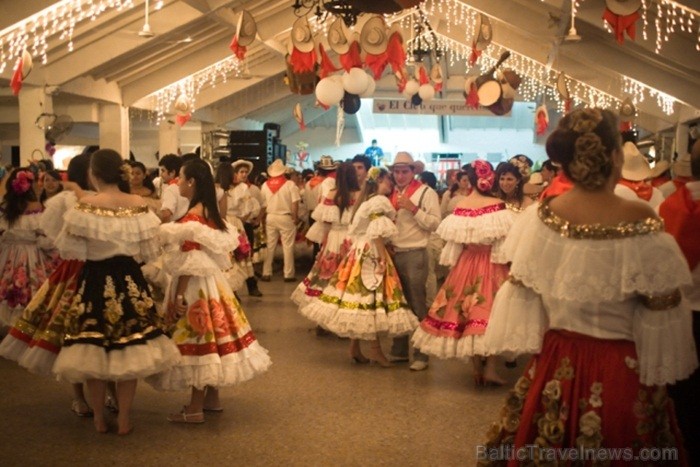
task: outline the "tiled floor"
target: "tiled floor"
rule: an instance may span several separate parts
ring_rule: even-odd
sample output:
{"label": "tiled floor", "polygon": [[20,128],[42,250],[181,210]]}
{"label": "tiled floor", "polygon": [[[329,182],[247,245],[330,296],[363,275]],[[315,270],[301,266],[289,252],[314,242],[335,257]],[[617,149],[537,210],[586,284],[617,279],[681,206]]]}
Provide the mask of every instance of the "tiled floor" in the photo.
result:
{"label": "tiled floor", "polygon": [[[298,314],[288,298],[295,285],[275,277],[272,282],[259,284],[265,298],[242,297],[243,305],[262,345],[269,350],[274,364],[269,372],[241,386],[222,390],[223,414],[207,415],[206,424],[187,426],[169,424],[164,417],[186,403],[187,393],[158,393],[140,382],[133,412],[135,431],[127,437],[95,434],[90,419],[79,419],[70,412],[70,386],[29,374],[12,362],[0,359],[0,465],[232,465],[395,465],[465,466],[474,465],[475,448],[496,416],[509,389],[501,388],[476,389],[471,382],[471,367],[458,361],[432,361],[428,371],[411,373],[405,364],[388,369],[350,364],[346,341],[331,337],[316,337],[313,325]],[[511,371],[501,367],[501,373],[514,383],[523,365]]]}

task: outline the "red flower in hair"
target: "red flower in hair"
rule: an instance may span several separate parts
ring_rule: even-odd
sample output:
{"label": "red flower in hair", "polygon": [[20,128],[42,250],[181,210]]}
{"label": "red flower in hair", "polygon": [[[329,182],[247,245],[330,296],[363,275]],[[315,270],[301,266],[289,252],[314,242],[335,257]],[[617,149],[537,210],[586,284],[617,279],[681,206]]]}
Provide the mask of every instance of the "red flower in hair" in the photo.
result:
{"label": "red flower in hair", "polygon": [[11,187],[13,191],[17,194],[23,194],[27,192],[31,187],[32,183],[34,180],[34,174],[26,170],[23,170],[18,173],[16,177],[12,182]]}

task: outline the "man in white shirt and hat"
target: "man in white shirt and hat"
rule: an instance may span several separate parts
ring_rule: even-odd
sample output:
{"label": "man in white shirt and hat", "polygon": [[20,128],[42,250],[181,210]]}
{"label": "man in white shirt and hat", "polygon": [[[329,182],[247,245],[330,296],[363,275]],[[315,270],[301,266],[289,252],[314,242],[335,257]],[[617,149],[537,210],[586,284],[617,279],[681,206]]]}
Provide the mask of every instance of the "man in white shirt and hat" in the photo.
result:
{"label": "man in white shirt and hat", "polygon": [[643,201],[650,205],[653,209],[657,209],[660,204],[664,201],[664,197],[660,190],[652,186],[652,185],[646,181],[652,177],[652,171],[648,162],[635,145],[631,142],[627,142],[623,145],[624,161],[621,173],[621,178],[615,187],[615,194],[623,198],[630,200]]}
{"label": "man in white shirt and hat", "polygon": [[[415,179],[413,156],[406,151],[397,152],[393,165],[388,166],[395,180],[395,189],[390,199],[397,212],[396,223],[399,233],[392,238],[393,258],[408,304],[420,321],[427,315],[426,290],[429,262],[427,249],[431,234],[436,230],[441,220],[439,199],[437,193],[431,188]],[[402,336],[394,339],[391,352],[394,361],[408,361],[409,336]],[[428,366],[428,356],[415,349],[410,369],[414,371],[425,370]]]}
{"label": "man in white shirt and hat", "polygon": [[264,207],[266,215],[267,241],[268,253],[264,260],[261,281],[271,281],[274,254],[278,241],[281,237],[284,262],[284,282],[295,282],[294,245],[300,198],[300,194],[296,185],[285,177],[286,168],[281,159],[276,159],[268,168],[269,179],[262,185],[261,192],[264,198]]}

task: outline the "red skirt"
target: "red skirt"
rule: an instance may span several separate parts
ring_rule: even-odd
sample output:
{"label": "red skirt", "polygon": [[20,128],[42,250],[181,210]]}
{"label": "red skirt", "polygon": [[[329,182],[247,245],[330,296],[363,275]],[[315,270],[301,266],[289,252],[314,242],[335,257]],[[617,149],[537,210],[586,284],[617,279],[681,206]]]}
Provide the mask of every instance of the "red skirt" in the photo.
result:
{"label": "red skirt", "polygon": [[663,456],[668,464],[687,465],[672,403],[668,397],[665,386],[643,386],[639,380],[636,349],[633,341],[600,339],[564,330],[550,330],[545,335],[541,353],[533,357],[508,397],[499,420],[489,431],[487,444],[476,449],[480,465],[623,465],[636,460],[641,465],[664,465]]}

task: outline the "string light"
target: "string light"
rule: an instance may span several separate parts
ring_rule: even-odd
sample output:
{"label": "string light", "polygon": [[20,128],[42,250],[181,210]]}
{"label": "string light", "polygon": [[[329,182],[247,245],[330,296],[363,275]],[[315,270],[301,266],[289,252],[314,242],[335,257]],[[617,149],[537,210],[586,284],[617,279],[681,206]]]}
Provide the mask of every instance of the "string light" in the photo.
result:
{"label": "string light", "polygon": [[[468,63],[476,16],[480,13],[459,0],[428,0],[420,5],[433,22],[442,18],[441,11],[447,12],[448,24],[462,15],[466,20],[465,26],[467,30],[465,42],[459,42],[436,32],[438,39],[435,47],[441,50],[453,66],[457,60]],[[541,63],[520,54],[511,51],[511,57],[508,62],[508,66],[521,76],[522,82],[517,92],[527,100],[535,100],[538,95],[550,95],[560,109],[565,105],[558,92],[550,91],[555,85],[558,72]],[[635,102],[641,102],[647,97],[654,99],[661,110],[668,115],[673,114],[677,99],[645,84],[622,75],[618,81],[622,95],[631,95]],[[603,107],[614,108],[619,106],[621,99],[601,90],[569,77],[570,92],[576,106],[581,103]],[[688,31],[695,20],[694,11],[670,0],[657,0],[659,8],[657,32],[662,29],[662,21],[670,17],[666,37],[673,32],[673,13],[666,14],[662,11],[662,7],[674,12],[683,10],[690,15],[685,20]],[[505,48],[493,41],[483,53],[479,68],[481,72],[493,66]],[[642,10],[646,13],[649,3],[655,0],[642,0]],[[574,8],[578,8],[581,0],[576,0]],[[430,38],[426,35],[423,39],[430,42]],[[661,47],[663,42],[657,42],[657,47]]]}
{"label": "string light", "polygon": [[235,56],[231,56],[214,64],[165,87],[149,95],[153,103],[157,123],[161,122],[167,113],[172,113],[172,107],[178,96],[182,95],[186,97],[192,111],[195,109],[196,97],[205,86],[210,87],[214,87],[219,83],[226,83],[229,78],[240,76],[242,72],[241,63]]}
{"label": "string light", "polygon": [[134,6],[133,0],[63,0],[57,2],[41,11],[18,22],[0,32],[0,73],[4,72],[8,62],[15,62],[25,49],[34,57],[39,57],[44,65],[48,62],[47,52],[48,48],[47,38],[58,33],[60,40],[68,40],[67,47],[70,53],[73,49],[73,35],[75,27],[80,23],[87,20],[94,21],[103,13],[109,10],[120,11]]}

